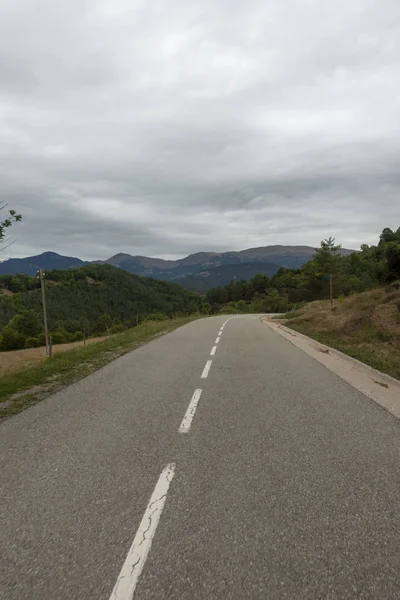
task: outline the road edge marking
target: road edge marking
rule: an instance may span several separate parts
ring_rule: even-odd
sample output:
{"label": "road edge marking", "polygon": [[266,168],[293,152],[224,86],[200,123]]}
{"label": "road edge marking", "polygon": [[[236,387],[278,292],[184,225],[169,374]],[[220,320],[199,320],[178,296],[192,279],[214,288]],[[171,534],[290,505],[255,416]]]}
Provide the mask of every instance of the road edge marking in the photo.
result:
{"label": "road edge marking", "polygon": [[[311,338],[280,324],[271,322],[265,318],[261,321],[268,327],[281,336],[290,343],[321,364],[365,396],[379,405],[394,416],[400,419],[400,382],[392,377],[373,368],[329,346],[324,345]],[[376,385],[376,380],[385,382],[387,386]]]}

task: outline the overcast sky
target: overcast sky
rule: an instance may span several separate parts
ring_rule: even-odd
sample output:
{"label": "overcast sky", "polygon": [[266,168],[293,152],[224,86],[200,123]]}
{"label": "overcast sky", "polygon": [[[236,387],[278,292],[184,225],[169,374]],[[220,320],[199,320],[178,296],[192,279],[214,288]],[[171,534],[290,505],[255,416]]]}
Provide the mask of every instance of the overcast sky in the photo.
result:
{"label": "overcast sky", "polygon": [[383,226],[400,227],[400,0],[42,0],[0,0],[0,198],[23,214],[23,222],[12,230],[18,240],[6,253],[11,256],[24,256],[50,250],[87,259],[104,259],[118,252],[177,258],[199,250],[221,251],[273,244],[317,244],[330,234],[346,247],[359,247],[361,243],[374,243]]}

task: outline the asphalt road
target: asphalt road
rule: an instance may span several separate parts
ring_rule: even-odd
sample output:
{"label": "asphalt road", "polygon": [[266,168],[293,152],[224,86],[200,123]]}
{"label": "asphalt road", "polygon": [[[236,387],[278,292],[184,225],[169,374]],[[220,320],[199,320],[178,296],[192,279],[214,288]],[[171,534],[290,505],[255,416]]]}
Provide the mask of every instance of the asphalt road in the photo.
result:
{"label": "asphalt road", "polygon": [[400,598],[400,421],[264,325],[256,315],[231,318],[218,336],[226,317],[217,317],[192,323],[121,358],[91,376],[0,425],[0,598],[4,600],[128,600],[134,590],[134,599],[277,599],[364,598],[388,600]]}

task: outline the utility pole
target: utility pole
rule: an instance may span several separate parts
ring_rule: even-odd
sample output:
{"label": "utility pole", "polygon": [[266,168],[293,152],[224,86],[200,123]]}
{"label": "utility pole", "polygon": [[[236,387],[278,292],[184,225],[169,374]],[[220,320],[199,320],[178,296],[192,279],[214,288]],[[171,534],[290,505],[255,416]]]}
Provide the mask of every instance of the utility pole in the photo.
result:
{"label": "utility pole", "polygon": [[47,317],[46,300],[45,293],[44,274],[43,269],[40,269],[39,274],[40,281],[41,285],[42,297],[43,315],[44,321],[45,336],[46,346],[46,353],[47,357],[50,357],[50,352],[49,337],[48,332]]}
{"label": "utility pole", "polygon": [[333,277],[331,273],[330,275],[330,297],[331,311],[333,308]]}

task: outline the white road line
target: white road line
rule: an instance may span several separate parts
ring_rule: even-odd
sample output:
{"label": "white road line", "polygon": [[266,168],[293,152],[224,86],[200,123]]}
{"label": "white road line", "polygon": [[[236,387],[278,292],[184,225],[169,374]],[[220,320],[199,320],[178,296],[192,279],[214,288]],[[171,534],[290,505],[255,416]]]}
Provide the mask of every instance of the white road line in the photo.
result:
{"label": "white road line", "polygon": [[153,538],[165,503],[168,490],[171,482],[174,476],[176,464],[170,463],[162,472],[157,483],[130,549],[109,600],[132,600],[138,580],[143,569],[148,554],[150,550]]}
{"label": "white road line", "polygon": [[199,401],[203,390],[197,389],[194,393],[190,402],[187,410],[181,424],[179,428],[179,433],[188,433],[189,430],[196,411],[197,407]]}
{"label": "white road line", "polygon": [[218,335],[221,336],[223,332],[223,329],[221,329]]}
{"label": "white road line", "polygon": [[219,335],[216,339],[215,344],[218,344],[220,340],[220,336]]}
{"label": "white road line", "polygon": [[208,377],[209,372],[211,368],[212,362],[210,359],[206,364],[202,374],[201,377],[202,378],[204,379]]}
{"label": "white road line", "polygon": [[214,356],[216,352],[217,348],[217,346],[214,346],[211,351],[210,354],[212,356]]}

